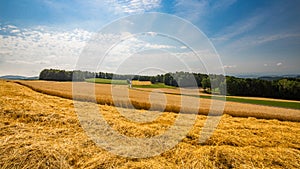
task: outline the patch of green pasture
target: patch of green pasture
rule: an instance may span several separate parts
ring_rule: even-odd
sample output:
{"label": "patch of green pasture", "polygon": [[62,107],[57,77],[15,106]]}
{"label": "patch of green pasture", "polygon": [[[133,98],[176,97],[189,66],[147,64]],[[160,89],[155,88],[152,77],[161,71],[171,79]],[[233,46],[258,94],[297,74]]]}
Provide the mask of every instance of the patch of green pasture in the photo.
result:
{"label": "patch of green pasture", "polygon": [[287,108],[296,109],[300,109],[300,103],[298,102],[281,101],[271,100],[263,100],[243,98],[239,98],[227,97],[226,100],[229,101],[244,103],[254,104],[259,105],[271,106],[278,107]]}
{"label": "patch of green pasture", "polygon": [[[230,101],[234,102],[243,103],[253,104],[267,106],[279,107],[283,108],[300,109],[300,102],[285,101],[267,100],[258,99],[244,98],[233,97],[227,96],[226,99],[226,101]],[[212,97],[213,96],[204,95],[200,95],[200,98],[211,99]],[[219,96],[215,96],[214,99],[219,100],[224,100],[224,97]]]}

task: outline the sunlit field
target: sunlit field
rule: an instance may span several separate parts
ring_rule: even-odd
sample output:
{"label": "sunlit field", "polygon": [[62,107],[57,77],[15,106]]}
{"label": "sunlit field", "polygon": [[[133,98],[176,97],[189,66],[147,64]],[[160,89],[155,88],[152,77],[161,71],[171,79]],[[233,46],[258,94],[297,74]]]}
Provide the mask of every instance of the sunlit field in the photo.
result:
{"label": "sunlit field", "polygon": [[[180,112],[181,104],[181,99],[188,99],[189,102],[199,102],[199,108],[198,113],[200,114],[207,115],[210,109],[212,103],[211,99],[192,97],[182,97],[177,93],[184,92],[177,89],[164,89],[166,88],[158,89],[154,88],[148,89],[143,88],[141,89],[130,89],[125,85],[98,84],[82,82],[76,82],[79,89],[77,99],[85,101],[94,101],[92,96],[96,94],[96,102],[103,105],[109,105],[127,107],[141,109],[161,110],[163,109],[168,112]],[[270,106],[266,106],[226,101],[224,112],[225,113],[232,116],[243,117],[253,117],[267,119],[274,119],[294,121],[300,121],[300,109],[288,109]],[[35,81],[18,81],[18,82],[31,88],[36,91],[51,95],[72,99],[72,82]],[[158,99],[152,99],[150,104],[149,98],[154,92],[167,93],[165,94],[161,94]],[[120,94],[128,91],[130,100],[129,100]],[[194,110],[191,106],[191,110],[185,109],[186,113],[193,113]],[[287,101],[295,104],[299,104],[299,101]],[[95,93],[89,89],[95,88]],[[161,104],[166,101],[166,106]],[[112,97],[112,92],[114,93],[115,97]],[[282,103],[282,100],[277,101]],[[273,99],[266,99],[267,101]]]}
{"label": "sunlit field", "polygon": [[[0,141],[0,168],[300,168],[300,122],[259,119],[253,117],[245,118],[233,117],[227,114],[223,115],[218,127],[210,139],[200,145],[198,140],[203,126],[207,117],[203,115],[198,115],[194,126],[185,138],[176,146],[158,156],[141,159],[133,159],[116,156],[95,145],[93,141],[89,139],[79,124],[72,100],[68,98],[71,93],[70,83],[47,82],[26,82],[36,88],[51,91],[58,95],[64,95],[66,98],[48,95],[34,91],[29,88],[13,82],[0,81],[0,119]],[[172,125],[178,114],[170,112],[164,113],[151,123],[135,123],[126,119],[112,106],[99,104],[98,106],[106,120],[117,131],[127,136],[145,138],[154,136],[164,132],[165,128]],[[253,113],[263,111],[274,113],[291,114],[299,114],[300,111],[278,108],[232,103],[227,103],[225,113],[238,109],[235,113]],[[210,102],[203,99],[204,105],[208,106]],[[85,102],[87,107],[94,103]],[[108,91],[103,97],[107,97],[110,93]],[[131,91],[138,95],[140,91]],[[136,110],[126,109],[126,111],[140,111]],[[60,93],[56,89],[61,88]]]}
{"label": "sunlit field", "polygon": [[[132,81],[132,85],[133,87],[146,88],[168,88],[173,89],[176,88],[172,86],[168,86],[163,83],[159,83],[153,84],[149,81],[142,81],[134,80]],[[101,84],[105,84],[122,85],[128,85],[128,84],[127,80],[106,79],[100,78],[92,78],[84,80],[87,82]]]}

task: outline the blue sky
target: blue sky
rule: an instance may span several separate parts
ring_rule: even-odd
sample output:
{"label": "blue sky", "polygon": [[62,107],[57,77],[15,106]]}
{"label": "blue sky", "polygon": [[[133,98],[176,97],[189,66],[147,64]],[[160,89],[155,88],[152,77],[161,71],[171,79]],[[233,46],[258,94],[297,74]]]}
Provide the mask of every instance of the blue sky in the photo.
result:
{"label": "blue sky", "polygon": [[189,21],[202,31],[214,45],[222,61],[224,70],[228,74],[300,74],[300,68],[300,1],[296,0],[220,0],[216,1],[210,0],[136,0],[132,1],[124,0],[76,0],[72,1],[46,0],[2,0],[0,4],[0,75],[13,74],[32,76],[30,75],[38,75],[41,69],[48,68],[73,69],[80,54],[93,33],[98,31],[104,26],[121,17],[148,12],[160,12],[174,15]]}

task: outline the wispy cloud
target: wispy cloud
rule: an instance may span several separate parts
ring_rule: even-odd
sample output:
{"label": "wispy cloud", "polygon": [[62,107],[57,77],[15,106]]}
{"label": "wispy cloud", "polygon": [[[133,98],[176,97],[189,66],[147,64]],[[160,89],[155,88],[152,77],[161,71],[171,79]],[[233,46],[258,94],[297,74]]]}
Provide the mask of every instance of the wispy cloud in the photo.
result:
{"label": "wispy cloud", "polygon": [[212,5],[212,9],[213,11],[216,10],[221,10],[226,9],[235,3],[237,0],[217,0],[219,1],[215,1]]}
{"label": "wispy cloud", "polygon": [[[38,1],[38,4],[44,6],[49,11],[50,15],[46,16],[50,21],[50,23],[55,23],[57,27],[64,27],[73,29],[78,27],[95,31],[112,21],[125,16],[135,14],[139,14],[150,11],[154,11],[161,7],[161,0],[131,0],[133,1],[125,0],[88,0],[58,1],[46,0]],[[43,24],[49,24],[47,22]],[[39,21],[40,23],[44,21]],[[32,18],[35,19],[35,17]]]}
{"label": "wispy cloud", "polygon": [[291,39],[295,38],[300,39],[300,33],[291,33],[281,32],[283,33],[279,33],[267,35],[247,35],[239,38],[235,40],[233,40],[229,42],[224,46],[223,46],[222,50],[231,51],[231,53],[238,52],[251,48],[265,44],[270,43],[281,40],[287,39]]}
{"label": "wispy cloud", "polygon": [[238,67],[235,65],[224,65],[224,67],[223,65],[224,69],[230,69]]}
{"label": "wispy cloud", "polygon": [[174,5],[176,15],[182,17],[191,21],[193,21],[197,20],[207,12],[208,1],[200,0],[177,0],[175,3],[175,7]]}
{"label": "wispy cloud", "polygon": [[159,8],[161,5],[161,0],[130,0],[132,1],[124,0],[89,0],[82,2],[83,3],[91,8],[102,8],[104,7],[110,11],[116,14],[124,13],[131,14],[141,13],[155,9]]}
{"label": "wispy cloud", "polygon": [[239,21],[225,28],[219,33],[215,36],[216,37],[210,38],[215,42],[222,42],[230,40],[237,37],[237,36],[242,35],[254,29],[267,18],[266,14],[262,14],[258,15],[254,15],[244,20]]}
{"label": "wispy cloud", "polygon": [[193,21],[197,21],[202,20],[201,18],[208,14],[213,13],[216,11],[225,10],[236,2],[236,0],[220,0],[216,1],[208,0],[176,0],[174,8],[175,8],[175,14],[177,15],[193,22]]}
{"label": "wispy cloud", "polygon": [[[85,45],[85,42],[91,37],[91,33],[87,31],[80,29],[75,29],[71,31],[54,31],[44,30],[44,28],[40,28],[22,29],[15,26],[11,26],[7,25],[2,27],[6,29],[1,29],[0,34],[0,54],[2,65],[2,69],[1,73],[6,70],[11,73],[15,73],[22,72],[22,74],[32,75],[32,69],[38,74],[39,69],[46,67],[52,67],[59,68],[72,69],[71,65],[74,65],[77,57],[78,57]],[[11,71],[9,67],[15,68]],[[19,65],[17,67],[12,65]],[[67,65],[70,67],[63,67]],[[17,30],[19,31],[12,31]]]}
{"label": "wispy cloud", "polygon": [[289,38],[298,38],[300,37],[300,33],[277,33],[279,34],[275,34],[269,35],[261,36],[254,38],[253,42],[251,43],[254,44],[261,44],[270,42],[279,40]]}
{"label": "wispy cloud", "polygon": [[119,12],[130,13],[140,13],[154,9],[160,7],[161,0],[134,0],[130,1],[126,0],[116,1],[118,0],[113,0],[109,2],[114,8],[115,11],[121,13]]}

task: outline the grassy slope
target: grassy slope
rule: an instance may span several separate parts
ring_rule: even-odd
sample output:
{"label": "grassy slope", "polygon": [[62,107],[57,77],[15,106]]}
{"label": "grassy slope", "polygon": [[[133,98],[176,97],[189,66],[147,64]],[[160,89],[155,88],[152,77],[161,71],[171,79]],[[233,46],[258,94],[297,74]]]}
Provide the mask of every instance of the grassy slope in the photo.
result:
{"label": "grassy slope", "polygon": [[[223,115],[218,127],[210,139],[203,144],[199,144],[198,140],[202,128],[207,116],[198,115],[194,126],[188,134],[178,145],[158,156],[142,159],[127,159],[112,154],[97,146],[83,131],[74,112],[73,101],[54,96],[50,96],[35,92],[26,87],[13,83],[0,81],[0,168],[106,168],[300,168],[300,122],[283,122],[276,120],[267,120],[251,118],[240,118]],[[134,123],[124,118],[114,107],[103,105],[98,105],[103,115],[110,125],[119,132],[127,136],[147,138],[164,132],[164,128],[171,126],[178,115],[173,113],[165,113],[153,122],[144,124]]]}

